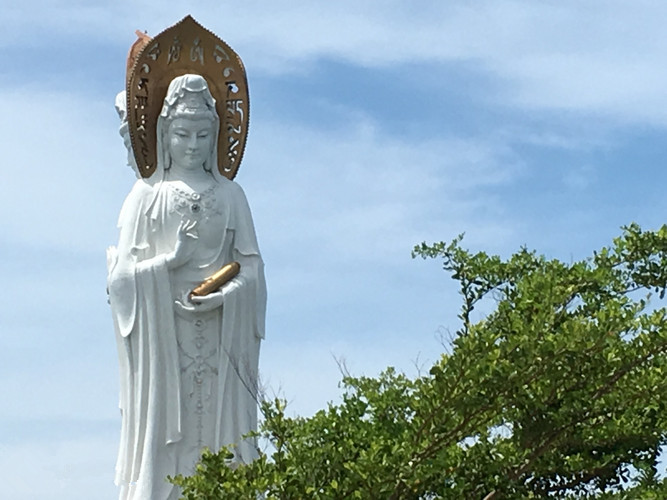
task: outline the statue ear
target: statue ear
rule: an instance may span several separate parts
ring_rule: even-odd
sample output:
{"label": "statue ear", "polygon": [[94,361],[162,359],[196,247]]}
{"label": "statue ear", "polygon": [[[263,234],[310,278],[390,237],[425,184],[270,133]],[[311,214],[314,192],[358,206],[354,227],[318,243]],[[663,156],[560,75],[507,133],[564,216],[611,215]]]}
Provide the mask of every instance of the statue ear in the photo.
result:
{"label": "statue ear", "polygon": [[163,152],[163,157],[164,161],[163,170],[166,171],[171,168],[172,160],[171,155],[169,149],[168,132],[170,125],[170,120],[165,120],[163,127],[161,141]]}

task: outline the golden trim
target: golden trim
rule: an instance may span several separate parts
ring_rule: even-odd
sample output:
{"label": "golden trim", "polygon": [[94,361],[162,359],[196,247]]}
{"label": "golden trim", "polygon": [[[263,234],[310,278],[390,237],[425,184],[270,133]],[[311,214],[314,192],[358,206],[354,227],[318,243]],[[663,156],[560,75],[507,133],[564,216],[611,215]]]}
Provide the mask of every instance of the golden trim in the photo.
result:
{"label": "golden trim", "polygon": [[138,57],[143,49],[152,39],[150,36],[143,32],[136,30],[135,33],[137,38],[130,48],[127,58],[126,67],[126,84],[130,77]]}
{"label": "golden trim", "polygon": [[245,148],[249,121],[249,97],[246,73],[241,59],[227,44],[188,15],[177,24],[165,30],[148,42],[138,55],[127,84],[127,104],[129,129],[132,146],[140,174],[145,178],[150,177],[157,169],[157,122],[169,84],[174,78],[189,73],[198,74],[204,77],[216,102],[216,110],[220,120],[220,131],[218,139],[218,168],[220,173],[231,180],[236,176]]}

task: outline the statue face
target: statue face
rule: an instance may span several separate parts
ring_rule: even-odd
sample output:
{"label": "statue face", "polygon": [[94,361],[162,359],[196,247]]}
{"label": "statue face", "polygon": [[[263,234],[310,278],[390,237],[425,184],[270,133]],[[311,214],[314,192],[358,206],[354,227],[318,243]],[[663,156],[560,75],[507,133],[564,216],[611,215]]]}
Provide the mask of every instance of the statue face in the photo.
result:
{"label": "statue face", "polygon": [[179,170],[195,170],[203,167],[204,163],[210,154],[214,139],[214,130],[212,122],[206,118],[190,119],[192,118],[176,118],[170,123],[168,133],[168,147],[172,162],[172,168]]}

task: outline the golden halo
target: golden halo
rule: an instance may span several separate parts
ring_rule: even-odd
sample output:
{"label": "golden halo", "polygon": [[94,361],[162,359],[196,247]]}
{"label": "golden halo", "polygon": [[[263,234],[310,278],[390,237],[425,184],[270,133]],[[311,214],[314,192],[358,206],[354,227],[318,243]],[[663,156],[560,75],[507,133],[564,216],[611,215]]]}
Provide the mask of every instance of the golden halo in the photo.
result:
{"label": "golden halo", "polygon": [[178,23],[159,34],[147,43],[137,58],[127,83],[127,104],[129,129],[132,146],[139,171],[143,178],[151,177],[157,167],[157,122],[169,84],[174,78],[189,73],[202,75],[206,80],[211,93],[216,101],[216,110],[220,120],[220,131],[218,139],[218,166],[220,173],[231,180],[237,173],[245,148],[249,119],[249,97],[246,73],[240,57],[222,40],[199,24],[189,15]]}

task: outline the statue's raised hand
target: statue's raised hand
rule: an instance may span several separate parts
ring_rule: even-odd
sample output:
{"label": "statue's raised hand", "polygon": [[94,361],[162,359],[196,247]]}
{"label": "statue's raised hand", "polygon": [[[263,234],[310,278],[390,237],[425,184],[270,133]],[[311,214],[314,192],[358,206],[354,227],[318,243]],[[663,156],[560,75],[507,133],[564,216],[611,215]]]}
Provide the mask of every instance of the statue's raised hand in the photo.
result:
{"label": "statue's raised hand", "polygon": [[167,265],[170,269],[174,269],[183,265],[189,260],[196,247],[198,236],[195,230],[198,221],[185,220],[180,222],[177,232],[177,237],[174,251],[169,254],[167,258]]}

